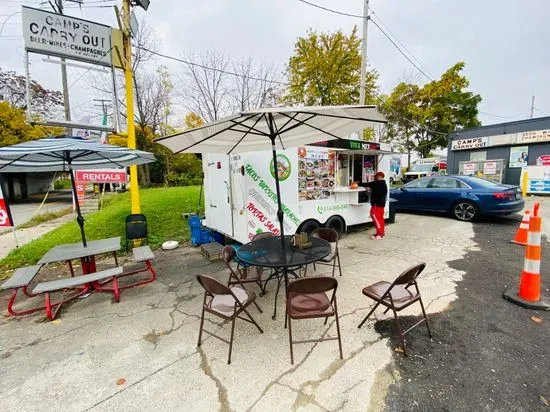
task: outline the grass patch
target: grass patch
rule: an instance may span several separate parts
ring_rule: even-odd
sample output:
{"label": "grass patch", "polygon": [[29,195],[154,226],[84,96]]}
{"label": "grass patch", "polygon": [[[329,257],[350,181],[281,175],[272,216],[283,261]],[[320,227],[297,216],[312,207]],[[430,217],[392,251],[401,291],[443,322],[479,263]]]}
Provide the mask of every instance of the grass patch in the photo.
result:
{"label": "grass patch", "polygon": [[28,221],[18,226],[17,228],[29,228],[40,224],[63,216],[72,212],[72,208],[70,207],[58,211],[41,214],[34,216]]}
{"label": "grass patch", "polygon": [[59,179],[54,182],[54,188],[55,190],[66,189],[72,189],[71,179]]}
{"label": "grass patch", "polygon": [[[186,187],[140,189],[141,205],[141,211],[148,218],[149,244],[152,248],[157,248],[167,240],[175,240],[182,242],[189,240],[189,229],[187,223],[182,217],[182,212],[196,212],[199,196],[200,186],[190,186]],[[130,197],[129,193],[106,195],[102,211],[86,215],[85,229],[87,241],[117,236],[121,236],[121,243],[125,246],[125,217],[131,213]],[[0,261],[0,267],[5,270],[35,264],[49,250],[55,246],[61,244],[73,243],[81,241],[80,231],[76,221],[71,221],[55,229],[41,237],[17,249],[12,250],[10,254]]]}

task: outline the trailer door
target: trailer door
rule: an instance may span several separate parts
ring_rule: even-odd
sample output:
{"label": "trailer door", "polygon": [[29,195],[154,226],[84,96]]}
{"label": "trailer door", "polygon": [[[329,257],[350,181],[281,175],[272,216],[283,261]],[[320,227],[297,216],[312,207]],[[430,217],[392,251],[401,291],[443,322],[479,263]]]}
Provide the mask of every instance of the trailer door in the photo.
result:
{"label": "trailer door", "polygon": [[204,207],[208,210],[207,221],[210,228],[233,237],[233,230],[230,183],[230,165],[229,156],[225,155],[216,155],[210,154],[207,158],[207,170],[205,182],[208,187],[208,194],[207,203]]}

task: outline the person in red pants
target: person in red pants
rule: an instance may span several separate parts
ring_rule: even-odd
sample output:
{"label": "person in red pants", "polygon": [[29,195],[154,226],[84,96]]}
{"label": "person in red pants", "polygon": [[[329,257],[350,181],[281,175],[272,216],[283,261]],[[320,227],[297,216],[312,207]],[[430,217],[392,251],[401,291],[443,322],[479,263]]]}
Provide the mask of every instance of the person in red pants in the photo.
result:
{"label": "person in red pants", "polygon": [[385,176],[383,172],[377,172],[375,176],[375,180],[366,184],[365,186],[370,189],[370,201],[371,205],[370,214],[373,222],[376,228],[376,233],[372,237],[372,239],[383,239],[385,235],[384,211],[388,193],[388,189],[385,179],[384,181]]}

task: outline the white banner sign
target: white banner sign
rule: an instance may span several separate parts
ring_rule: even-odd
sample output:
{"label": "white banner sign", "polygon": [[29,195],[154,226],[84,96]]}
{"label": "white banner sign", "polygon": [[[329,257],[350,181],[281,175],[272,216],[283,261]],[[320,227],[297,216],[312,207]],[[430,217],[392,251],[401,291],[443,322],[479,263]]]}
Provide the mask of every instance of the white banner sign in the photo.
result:
{"label": "white banner sign", "polygon": [[532,131],[520,133],[518,135],[518,139],[517,143],[525,143],[550,141],[550,130],[539,130],[537,131]]}
{"label": "white banner sign", "polygon": [[23,6],[22,11],[23,36],[26,50],[33,52],[63,57],[106,66],[111,66],[111,28],[107,26],[72,17]]}
{"label": "white banner sign", "polygon": [[477,137],[475,138],[464,139],[456,140],[452,141],[452,150],[466,150],[471,149],[484,148],[488,146],[488,137]]}
{"label": "white banner sign", "polygon": [[463,167],[463,174],[466,175],[471,175],[475,174],[476,170],[476,164],[474,163],[465,163]]}
{"label": "white banner sign", "polygon": [[483,164],[483,174],[486,175],[495,175],[497,172],[497,162],[493,161],[488,161]]}

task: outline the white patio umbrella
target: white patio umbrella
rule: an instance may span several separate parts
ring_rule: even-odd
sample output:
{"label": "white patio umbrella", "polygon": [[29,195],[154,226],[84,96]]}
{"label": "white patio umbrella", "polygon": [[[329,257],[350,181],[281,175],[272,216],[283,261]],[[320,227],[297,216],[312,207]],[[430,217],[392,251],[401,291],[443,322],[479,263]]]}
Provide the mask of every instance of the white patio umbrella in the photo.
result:
{"label": "white patio umbrella", "polygon": [[276,150],[289,148],[327,140],[344,139],[352,133],[367,127],[386,122],[375,106],[324,106],[320,107],[274,107],[239,113],[209,124],[155,140],[175,153],[224,153],[228,154],[272,149],[278,209],[277,214],[280,226],[281,240],[284,236],[283,217]]}
{"label": "white patio umbrella", "polygon": [[138,165],[156,161],[152,153],[84,140],[78,137],[62,136],[53,138],[46,138],[3,147],[0,148],[0,173],[11,172],[35,172],[58,171],[70,171],[72,189],[75,200],[77,215],[77,221],[80,227],[83,244],[86,248],[86,239],[84,229],[84,223],[77,197],[73,170],[97,169],[106,167],[115,168],[124,168],[131,165]]}

